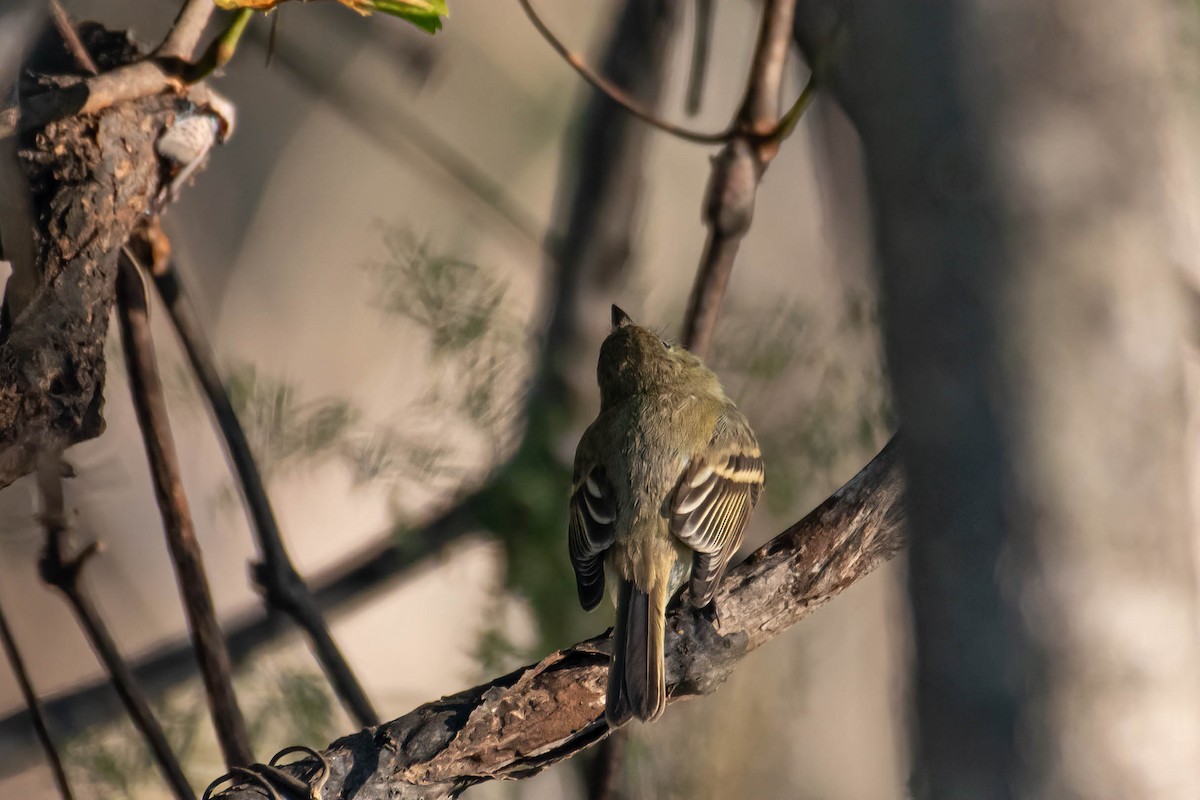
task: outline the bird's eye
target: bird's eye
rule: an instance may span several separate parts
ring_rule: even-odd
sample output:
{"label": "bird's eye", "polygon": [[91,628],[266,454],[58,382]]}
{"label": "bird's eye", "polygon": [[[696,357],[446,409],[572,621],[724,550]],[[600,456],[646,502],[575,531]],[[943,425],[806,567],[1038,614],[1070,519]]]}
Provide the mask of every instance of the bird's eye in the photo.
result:
{"label": "bird's eye", "polygon": [[666,350],[670,351],[672,348],[671,344],[669,343],[665,340],[660,340],[663,346]]}

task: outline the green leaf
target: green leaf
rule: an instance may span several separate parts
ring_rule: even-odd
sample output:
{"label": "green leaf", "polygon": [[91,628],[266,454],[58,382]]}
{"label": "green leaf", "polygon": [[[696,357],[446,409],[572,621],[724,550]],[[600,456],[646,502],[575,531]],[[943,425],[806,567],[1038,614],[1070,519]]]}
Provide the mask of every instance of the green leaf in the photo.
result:
{"label": "green leaf", "polygon": [[357,0],[357,4],[371,11],[377,11],[401,18],[430,34],[436,33],[442,26],[441,17],[448,17],[449,13],[445,0]]}

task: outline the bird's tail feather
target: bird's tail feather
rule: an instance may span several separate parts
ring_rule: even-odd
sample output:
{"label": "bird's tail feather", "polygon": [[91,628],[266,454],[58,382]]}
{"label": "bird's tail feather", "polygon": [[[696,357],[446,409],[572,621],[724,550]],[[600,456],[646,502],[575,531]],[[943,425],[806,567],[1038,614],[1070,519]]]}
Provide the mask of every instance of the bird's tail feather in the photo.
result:
{"label": "bird's tail feather", "polygon": [[623,579],[618,587],[618,601],[612,658],[607,688],[606,717],[611,727],[619,726],[633,716],[647,722],[657,720],[665,710],[666,700],[664,649],[665,608],[668,598],[668,584],[663,580],[646,591]]}

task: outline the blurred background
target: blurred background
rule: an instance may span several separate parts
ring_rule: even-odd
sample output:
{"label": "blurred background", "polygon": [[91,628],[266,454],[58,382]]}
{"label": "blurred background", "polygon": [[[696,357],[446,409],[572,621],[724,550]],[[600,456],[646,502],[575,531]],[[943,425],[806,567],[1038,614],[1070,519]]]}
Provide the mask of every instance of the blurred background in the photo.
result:
{"label": "blurred background", "polygon": [[[419,565],[343,593],[329,617],[335,636],[381,714],[390,719],[608,627],[612,608],[578,612],[565,541],[569,464],[578,436],[597,410],[594,364],[613,301],[665,335],[676,336],[705,236],[700,211],[713,150],[639,127],[636,157],[608,162],[585,145],[592,92],[534,31],[515,3],[455,0],[443,31],[431,38],[389,17],[363,18],[331,3],[283,8],[271,65],[266,65],[269,21],[257,17],[243,47],[215,85],[238,107],[237,130],[163,220],[264,475],[290,552],[314,588],[466,502],[473,523]],[[795,521],[855,473],[883,445],[893,425],[882,370],[862,178],[853,130],[833,105],[818,99],[765,177],[709,358],[765,445],[769,489],[747,533],[747,552]],[[660,724],[634,728],[622,785],[629,797],[763,797],[865,800],[907,797],[906,610],[900,559],[882,568],[744,662],[717,695],[673,707]],[[79,476],[67,483],[67,503],[78,534],[105,543],[86,580],[131,662],[183,652],[163,674],[157,707],[196,787],[223,771],[197,678],[186,669],[186,632],[116,342],[110,349],[105,434],[66,453]],[[159,775],[122,714],[65,603],[38,581],[36,563],[43,543],[34,484],[28,477],[0,492],[0,595],[42,697],[82,698],[54,708],[70,774],[86,797],[162,797]],[[247,571],[255,552],[239,496],[207,411],[161,307],[152,316],[187,488],[221,620],[233,632],[263,615]],[[298,742],[318,746],[352,730],[296,629],[286,623],[238,659],[237,684],[259,754]],[[741,99],[758,22],[758,3],[719,2],[704,102],[691,127],[720,131]],[[53,785],[31,733],[12,719],[24,706],[10,671],[0,670],[0,797],[54,797]],[[683,120],[695,4],[646,3],[662,16],[661,115]],[[594,65],[604,65],[622,2],[544,2],[547,23]],[[63,0],[70,14],[155,42],[177,9],[166,0]],[[466,797],[582,798],[578,758],[525,782],[479,786]],[[573,218],[572,205],[611,190],[597,173],[624,185],[620,216]],[[808,71],[798,61],[788,69],[784,103],[798,94]]]}

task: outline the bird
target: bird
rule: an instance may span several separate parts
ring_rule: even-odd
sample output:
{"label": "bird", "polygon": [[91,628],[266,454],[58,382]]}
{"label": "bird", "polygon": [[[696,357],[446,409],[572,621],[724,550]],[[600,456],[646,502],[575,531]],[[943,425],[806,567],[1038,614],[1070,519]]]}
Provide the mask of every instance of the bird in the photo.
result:
{"label": "bird", "polygon": [[637,324],[614,303],[610,330],[600,349],[597,371],[601,410],[582,435],[575,453],[567,540],[581,607],[590,612],[604,599],[606,571],[614,578],[616,614],[604,714],[610,727],[619,727],[634,717],[649,723],[663,715],[667,700],[664,660],[665,612],[670,597],[687,581],[691,605],[716,615],[714,596],[729,563],[741,544],[749,518],[766,486],[762,454],[748,420],[724,391],[716,375],[694,354]]}

